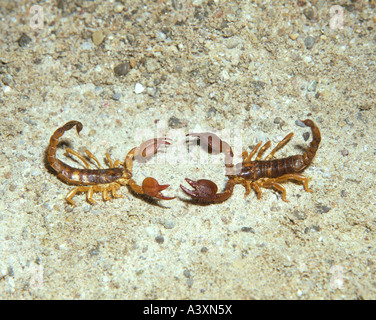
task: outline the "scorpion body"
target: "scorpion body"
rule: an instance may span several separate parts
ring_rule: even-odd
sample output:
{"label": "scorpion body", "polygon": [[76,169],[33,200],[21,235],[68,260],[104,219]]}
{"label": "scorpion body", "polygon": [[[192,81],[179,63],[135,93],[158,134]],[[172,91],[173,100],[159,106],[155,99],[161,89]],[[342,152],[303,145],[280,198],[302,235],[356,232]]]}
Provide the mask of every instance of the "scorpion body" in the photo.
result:
{"label": "scorpion body", "polygon": [[110,168],[103,169],[96,157],[90,151],[85,150],[87,157],[96,163],[98,169],[92,169],[89,163],[82,155],[71,149],[67,148],[65,153],[73,155],[80,159],[84,164],[87,169],[80,169],[72,167],[56,158],[56,152],[59,139],[67,131],[76,126],[77,133],[79,134],[83,127],[79,121],[70,121],[56,130],[51,137],[47,151],[47,159],[50,165],[57,173],[59,178],[68,184],[79,185],[70,191],[66,197],[67,202],[74,206],[72,199],[77,192],[87,192],[87,200],[92,204],[96,203],[92,198],[94,192],[102,192],[103,200],[110,200],[109,191],[114,198],[122,196],[115,192],[123,185],[128,185],[135,193],[165,200],[169,200],[173,198],[163,196],[161,192],[170,185],[161,185],[153,178],[149,177],[145,178],[141,186],[136,183],[132,178],[133,159],[137,156],[141,156],[147,158],[156,153],[161,144],[169,144],[166,138],[158,138],[149,140],[143,143],[138,147],[133,148],[127,155],[124,162],[117,160],[114,163],[106,152],[106,158]]}
{"label": "scorpion body", "polygon": [[[288,180],[295,180],[303,183],[305,191],[309,192],[313,191],[308,188],[308,178],[299,173],[310,165],[318,149],[321,139],[321,135],[319,130],[312,120],[307,119],[302,123],[311,128],[313,138],[307,150],[302,155],[296,155],[280,159],[273,159],[275,152],[287,143],[292,138],[293,132],[286,136],[272,151],[264,160],[260,159],[265,150],[271,146],[270,140],[261,147],[261,142],[256,145],[248,155],[247,151],[243,152],[243,161],[235,166],[232,164],[226,164],[228,180],[223,192],[217,193],[218,188],[216,184],[209,180],[203,179],[196,181],[185,179],[192,186],[194,190],[190,190],[181,185],[182,190],[191,197],[201,202],[219,202],[227,200],[232,194],[235,185],[240,184],[244,185],[246,189],[245,197],[249,194],[253,188],[256,192],[259,200],[262,193],[261,188],[273,188],[282,193],[282,199],[287,202],[285,188],[280,184]],[[219,139],[216,135],[212,134],[216,139],[210,138],[207,132],[202,134],[191,134],[198,138],[211,149],[224,152],[227,159],[232,151],[230,147],[224,151],[220,150],[218,146],[213,145],[211,141]],[[252,161],[252,157],[257,153],[256,159]]]}

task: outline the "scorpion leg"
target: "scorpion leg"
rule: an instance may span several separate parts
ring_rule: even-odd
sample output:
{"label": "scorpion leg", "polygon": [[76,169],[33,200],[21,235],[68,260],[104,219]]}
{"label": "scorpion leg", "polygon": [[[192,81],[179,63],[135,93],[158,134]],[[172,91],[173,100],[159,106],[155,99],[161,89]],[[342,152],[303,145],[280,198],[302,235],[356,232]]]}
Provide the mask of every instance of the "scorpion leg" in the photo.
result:
{"label": "scorpion leg", "polygon": [[303,182],[305,192],[312,192],[312,190],[308,188],[308,178],[301,174],[295,173],[291,173],[293,174],[286,174],[280,177],[276,178],[269,178],[264,180],[251,182],[252,187],[254,187],[257,193],[258,199],[260,199],[261,195],[261,191],[260,187],[269,188],[273,188],[282,193],[282,200],[286,202],[290,202],[286,199],[286,189],[279,183],[289,180],[294,180],[298,181]]}
{"label": "scorpion leg", "polygon": [[293,174],[286,174],[280,177],[274,179],[274,181],[279,182],[284,182],[291,179],[292,180],[300,181],[303,182],[305,192],[313,192],[313,190],[311,189],[309,189],[308,185],[309,179],[303,175],[301,174],[295,173],[291,173]]}
{"label": "scorpion leg", "polygon": [[110,168],[114,168],[114,164],[108,152],[106,152],[106,158]]}
{"label": "scorpion leg", "polygon": [[97,165],[97,166],[99,169],[103,169],[103,168],[96,157],[88,150],[86,148],[85,152],[89,158],[95,161]]}
{"label": "scorpion leg", "polygon": [[104,201],[110,200],[110,197],[108,195],[108,189],[106,188],[105,187],[102,191],[102,196]]}
{"label": "scorpion leg", "polygon": [[117,168],[121,165],[123,165],[123,163],[119,160],[117,160],[113,162],[108,152],[106,152],[106,159],[108,163],[110,169],[111,168]]}
{"label": "scorpion leg", "polygon": [[[97,204],[97,202],[92,199],[94,192],[94,186],[91,186],[87,187],[83,187],[81,188],[86,188],[87,192],[87,200],[92,204]],[[82,191],[84,191],[83,189]]]}
{"label": "scorpion leg", "polygon": [[91,186],[78,186],[70,191],[67,195],[65,200],[73,206],[75,206],[75,204],[72,199],[78,191],[79,192],[87,192],[87,198],[90,203],[94,204],[97,203],[93,200],[92,199],[93,191],[93,187]]}
{"label": "scorpion leg", "polygon": [[244,180],[243,183],[246,189],[245,196],[246,197],[248,196],[251,191],[252,187],[252,183],[248,180]]}
{"label": "scorpion leg", "polygon": [[109,168],[117,168],[121,165],[123,165],[123,163],[119,160],[117,160],[113,162],[108,152],[106,152],[106,158],[109,165]]}
{"label": "scorpion leg", "polygon": [[106,200],[111,200],[111,196],[110,198],[109,193],[110,191],[114,199],[115,198],[119,198],[123,196],[115,193],[120,187],[120,185],[116,183],[110,183],[110,184],[103,186],[97,186],[97,190],[94,190],[99,192],[102,191],[102,194],[103,200],[108,201]]}
{"label": "scorpion leg", "polygon": [[251,183],[251,187],[254,188],[257,194],[257,199],[259,200],[261,197],[262,192],[261,188],[273,188],[282,193],[282,200],[286,202],[290,202],[286,199],[286,191],[284,187],[280,184],[275,181],[275,179],[271,178],[267,178],[269,179],[263,180],[254,181]]}
{"label": "scorpion leg", "polygon": [[290,202],[286,199],[286,190],[282,185],[275,181],[275,179],[268,179],[266,180],[261,182],[261,186],[265,188],[269,188],[271,187],[282,193],[282,200],[286,202]]}
{"label": "scorpion leg", "polygon": [[116,193],[116,191],[120,189],[120,185],[116,183],[112,183],[114,184],[111,184],[111,192],[113,197],[116,198],[120,198],[124,196],[121,195]]}
{"label": "scorpion leg", "polygon": [[72,199],[77,192],[79,191],[79,187],[77,187],[73,189],[67,194],[66,199],[66,201],[69,203],[73,206],[75,206],[75,204],[72,200]]}
{"label": "scorpion leg", "polygon": [[[255,181],[251,183],[251,186],[254,190],[255,188],[255,192],[257,193],[257,198],[258,200],[261,199],[262,192],[260,184],[257,182]],[[247,192],[246,193],[247,195]]]}
{"label": "scorpion leg", "polygon": [[260,147],[262,143],[263,142],[259,142],[252,150],[248,156],[248,151],[244,151],[242,155],[243,157],[243,161],[244,163],[249,162],[250,162],[252,158],[256,153]]}
{"label": "scorpion leg", "polygon": [[113,162],[108,152],[106,152],[106,158],[108,163],[111,169],[112,168],[120,168],[118,167],[123,166],[124,168],[124,163],[119,160],[115,160],[115,162]]}
{"label": "scorpion leg", "polygon": [[293,137],[294,133],[291,132],[291,133],[287,135],[284,139],[280,141],[277,145],[265,159],[265,160],[269,160],[272,159],[276,151],[278,150],[288,143],[291,138]]}
{"label": "scorpion leg", "polygon": [[69,148],[66,148],[65,151],[65,155],[69,155],[70,154],[75,156],[82,161],[87,169],[90,169],[91,167],[88,161],[81,155],[77,152]]}
{"label": "scorpion leg", "polygon": [[266,150],[271,146],[271,142],[269,141],[267,142],[262,146],[257,155],[256,160],[256,161],[260,161],[261,159],[261,157],[265,150]]}

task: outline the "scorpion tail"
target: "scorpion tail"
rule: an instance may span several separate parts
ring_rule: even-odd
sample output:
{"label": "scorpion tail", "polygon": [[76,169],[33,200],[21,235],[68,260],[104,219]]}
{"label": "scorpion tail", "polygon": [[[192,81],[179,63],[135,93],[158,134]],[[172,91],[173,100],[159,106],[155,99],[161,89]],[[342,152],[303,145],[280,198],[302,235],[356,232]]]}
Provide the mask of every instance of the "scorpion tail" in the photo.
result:
{"label": "scorpion tail", "polygon": [[67,131],[76,126],[77,132],[79,134],[83,127],[81,122],[77,121],[69,121],[64,125],[56,130],[52,136],[51,136],[47,152],[47,157],[48,161],[52,168],[59,172],[61,169],[63,163],[60,160],[56,159],[56,151],[58,143],[58,139]]}
{"label": "scorpion tail", "polygon": [[304,152],[302,156],[305,167],[309,165],[314,157],[318,149],[319,145],[321,141],[321,136],[319,128],[316,125],[312,120],[308,119],[306,120],[300,122],[302,122],[307,126],[311,128],[313,140],[311,142],[308,149]]}

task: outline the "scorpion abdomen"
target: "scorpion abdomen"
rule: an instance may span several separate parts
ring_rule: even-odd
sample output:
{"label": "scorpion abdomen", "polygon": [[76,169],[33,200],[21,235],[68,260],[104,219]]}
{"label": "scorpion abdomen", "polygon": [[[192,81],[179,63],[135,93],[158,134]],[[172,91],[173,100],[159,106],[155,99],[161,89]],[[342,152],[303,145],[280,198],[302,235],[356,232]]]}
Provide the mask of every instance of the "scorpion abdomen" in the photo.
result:
{"label": "scorpion abdomen", "polygon": [[250,162],[243,165],[240,173],[239,174],[240,177],[251,180],[257,180],[261,178],[276,178],[286,174],[294,173],[298,172],[302,170],[304,166],[303,159],[301,155],[295,155],[286,158],[264,161],[263,160]]}

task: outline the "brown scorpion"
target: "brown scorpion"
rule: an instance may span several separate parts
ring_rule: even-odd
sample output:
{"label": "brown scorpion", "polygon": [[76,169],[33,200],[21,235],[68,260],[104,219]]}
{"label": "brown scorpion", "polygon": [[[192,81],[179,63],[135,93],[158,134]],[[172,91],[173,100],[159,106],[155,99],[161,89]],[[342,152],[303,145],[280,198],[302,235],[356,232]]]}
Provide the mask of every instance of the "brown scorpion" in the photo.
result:
{"label": "brown scorpion", "polygon": [[[192,186],[194,190],[190,190],[182,185],[180,187],[185,193],[197,201],[205,203],[225,201],[231,196],[235,185],[240,184],[244,185],[246,189],[245,196],[247,196],[253,188],[257,194],[257,198],[260,199],[262,193],[261,188],[273,188],[282,193],[282,201],[290,202],[286,199],[286,189],[280,184],[288,180],[295,180],[303,183],[305,192],[313,192],[308,187],[308,178],[299,173],[310,165],[318,149],[321,139],[321,135],[319,129],[312,120],[308,119],[300,122],[311,128],[313,138],[307,150],[301,155],[296,155],[280,159],[273,159],[275,152],[289,142],[294,133],[289,134],[282,140],[278,144],[264,160],[261,160],[261,156],[271,145],[270,141],[266,142],[260,149],[262,142],[258,143],[249,154],[246,150],[242,154],[243,161],[235,166],[232,163],[233,153],[231,148],[228,144],[213,133],[196,133],[187,135],[196,137],[212,150],[218,152],[224,152],[226,160],[226,174],[229,178],[223,192],[217,193],[218,187],[214,182],[204,179],[194,181],[187,178],[185,180]],[[257,153],[255,161],[250,159]]]}
{"label": "brown scorpion", "polygon": [[66,199],[70,204],[74,206],[72,199],[77,192],[87,192],[87,200],[92,204],[96,203],[92,198],[94,192],[102,192],[103,200],[110,200],[109,192],[111,192],[113,198],[123,197],[115,192],[119,189],[121,185],[128,185],[134,192],[138,194],[165,200],[170,200],[176,197],[166,197],[160,192],[170,186],[168,185],[160,185],[155,178],[148,177],[143,180],[142,186],[138,185],[132,178],[133,161],[135,157],[147,158],[156,153],[160,145],[165,144],[170,144],[167,138],[157,138],[149,140],[143,143],[138,147],[133,148],[127,155],[124,162],[117,160],[114,163],[107,152],[106,158],[109,165],[109,169],[103,169],[96,157],[90,151],[85,150],[87,157],[96,163],[98,169],[92,169],[89,163],[82,155],[71,149],[67,148],[65,153],[75,156],[82,161],[87,169],[80,169],[74,168],[68,165],[56,158],[56,152],[59,138],[67,131],[76,126],[77,133],[79,134],[83,127],[79,121],[70,121],[55,131],[51,137],[47,151],[47,158],[50,165],[58,174],[59,178],[69,184],[78,185],[67,194]]}

